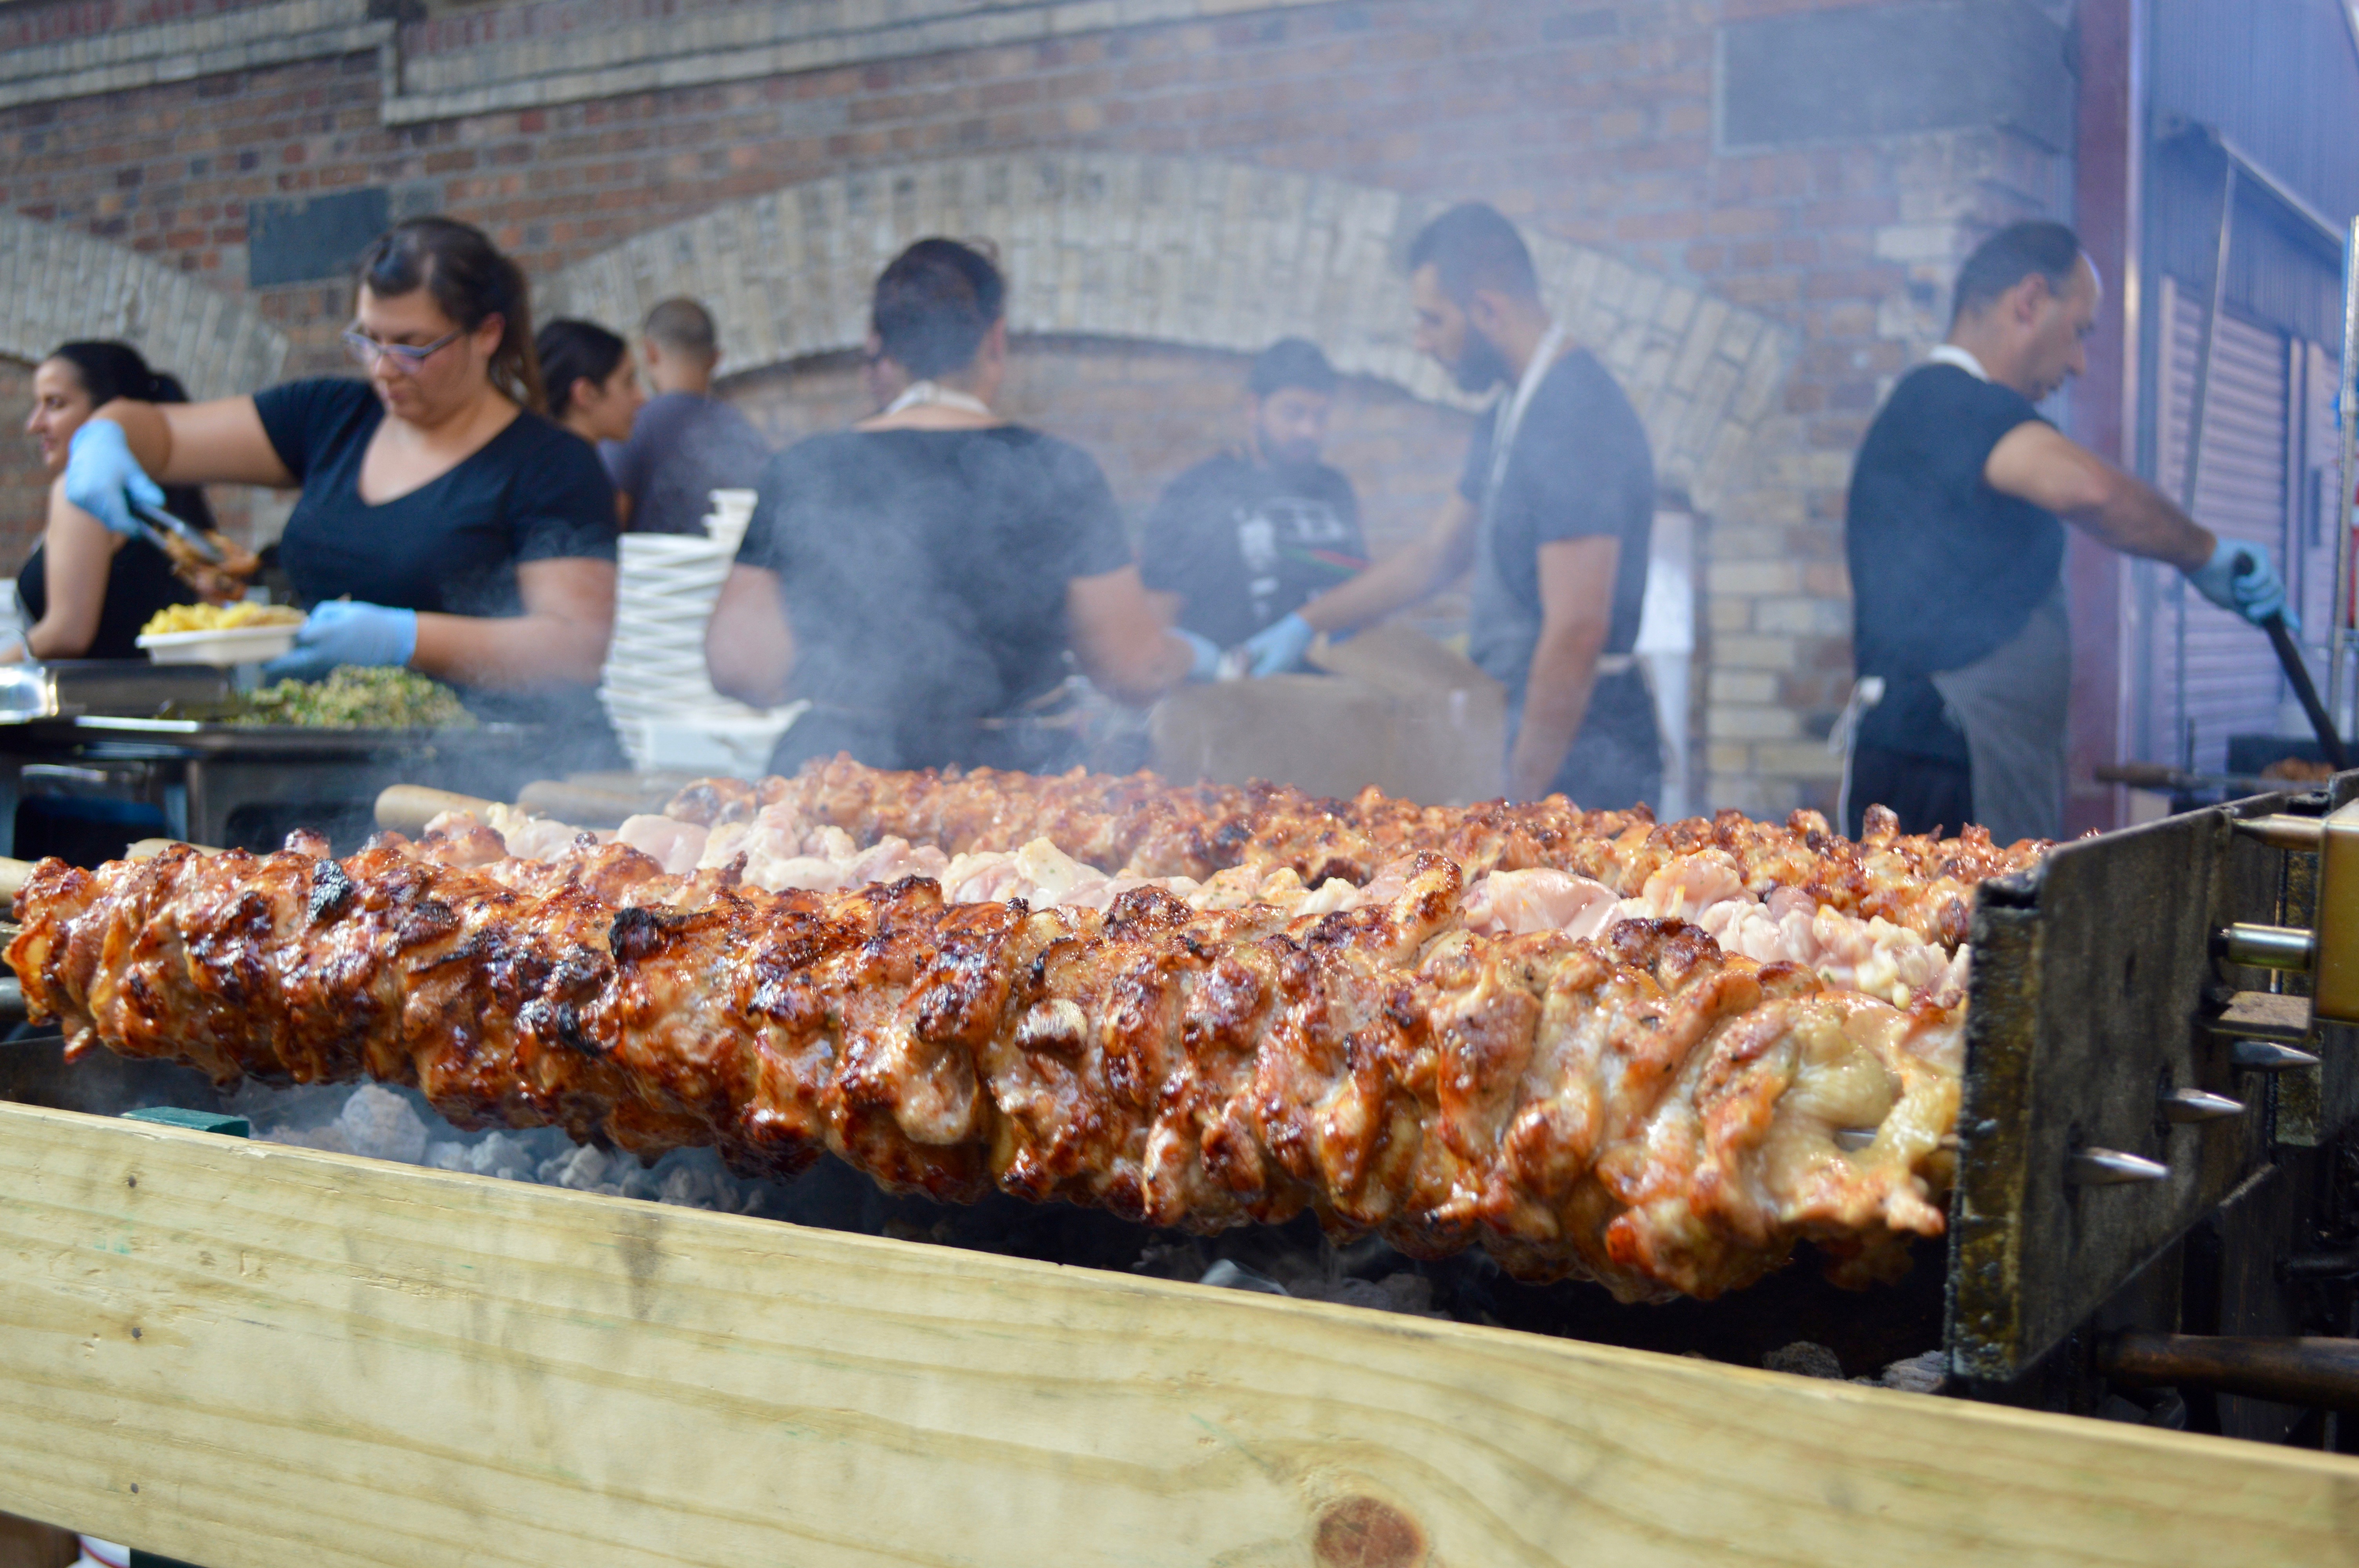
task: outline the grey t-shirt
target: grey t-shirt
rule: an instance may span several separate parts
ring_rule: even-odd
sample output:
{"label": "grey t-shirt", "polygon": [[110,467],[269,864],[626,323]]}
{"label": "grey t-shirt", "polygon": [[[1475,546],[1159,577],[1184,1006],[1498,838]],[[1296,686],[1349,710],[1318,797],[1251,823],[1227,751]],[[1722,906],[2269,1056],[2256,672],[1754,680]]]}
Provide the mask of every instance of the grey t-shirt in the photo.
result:
{"label": "grey t-shirt", "polygon": [[640,409],[627,441],[602,443],[600,450],[615,488],[631,498],[630,532],[701,534],[712,489],[755,489],[770,454],[767,445],[740,412],[717,398],[677,391],[658,395]]}
{"label": "grey t-shirt", "polygon": [[1495,498],[1489,495],[1494,433],[1505,399],[1477,430],[1459,489],[1483,512],[1470,610],[1470,657],[1506,686],[1519,706],[1543,618],[1538,569],[1539,546],[1559,540],[1603,535],[1620,539],[1609,633],[1603,653],[1629,653],[1638,633],[1649,555],[1655,486],[1650,446],[1638,415],[1610,373],[1585,350],[1566,354],[1545,374],[1525,411]]}

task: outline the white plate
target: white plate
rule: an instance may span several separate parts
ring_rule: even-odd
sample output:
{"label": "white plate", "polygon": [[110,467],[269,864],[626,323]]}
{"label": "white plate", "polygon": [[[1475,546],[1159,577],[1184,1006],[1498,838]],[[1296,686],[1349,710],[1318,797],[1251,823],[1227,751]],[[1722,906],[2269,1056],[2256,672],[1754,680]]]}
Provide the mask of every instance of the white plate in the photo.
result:
{"label": "white plate", "polygon": [[662,622],[688,619],[702,620],[708,618],[717,600],[718,584],[705,586],[698,592],[669,595],[622,593],[617,598],[617,618],[636,618]]}
{"label": "white plate", "polygon": [[672,611],[709,606],[716,600],[725,579],[718,574],[706,579],[672,579],[657,582],[636,582],[625,578],[617,587],[617,606],[638,607]]}
{"label": "white plate", "polygon": [[729,562],[683,563],[676,567],[657,567],[635,565],[623,570],[618,579],[618,589],[642,591],[676,591],[688,587],[710,584],[715,586],[726,580],[729,574]]}
{"label": "white plate", "polygon": [[701,661],[705,642],[706,626],[701,621],[677,623],[643,622],[618,624],[609,643],[614,650],[640,649],[693,655]]}
{"label": "white plate", "polygon": [[625,573],[679,565],[716,563],[724,567],[730,563],[734,553],[726,544],[700,535],[653,535],[640,542],[626,535],[619,553],[620,565]]}
{"label": "white plate", "polygon": [[279,625],[247,626],[226,630],[142,634],[135,640],[157,665],[201,664],[222,667],[266,662],[292,650],[299,623]]}

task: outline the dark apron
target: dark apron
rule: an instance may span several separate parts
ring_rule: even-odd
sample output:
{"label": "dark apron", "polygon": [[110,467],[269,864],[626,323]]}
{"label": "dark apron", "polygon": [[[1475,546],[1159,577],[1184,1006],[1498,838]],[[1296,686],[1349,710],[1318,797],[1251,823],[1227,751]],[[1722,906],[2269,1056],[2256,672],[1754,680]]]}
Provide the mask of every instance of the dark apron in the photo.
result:
{"label": "dark apron", "polygon": [[2016,636],[1976,663],[1929,677],[1968,741],[1974,817],[2001,846],[2023,838],[2058,838],[2062,832],[2071,671],[2070,627],[2063,586],[2060,579]]}

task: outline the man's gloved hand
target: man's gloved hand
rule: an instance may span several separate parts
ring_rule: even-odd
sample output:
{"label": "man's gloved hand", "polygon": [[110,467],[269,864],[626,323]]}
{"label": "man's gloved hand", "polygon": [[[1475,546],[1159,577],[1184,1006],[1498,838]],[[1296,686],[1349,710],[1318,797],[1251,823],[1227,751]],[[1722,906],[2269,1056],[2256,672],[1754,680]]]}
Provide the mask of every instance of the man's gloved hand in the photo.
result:
{"label": "man's gloved hand", "polygon": [[1297,669],[1304,653],[1318,635],[1316,630],[1298,612],[1291,612],[1248,639],[1243,645],[1251,657],[1250,675],[1256,678]]}
{"label": "man's gloved hand", "polygon": [[1194,658],[1187,678],[1194,682],[1210,682],[1216,679],[1223,651],[1208,638],[1190,631],[1175,628],[1173,633],[1190,645]]}
{"label": "man's gloved hand", "polygon": [[64,480],[66,499],[100,520],[111,532],[136,537],[144,532],[131,515],[125,495],[147,506],[161,508],[164,497],[158,484],[143,470],[129,449],[125,429],[112,419],[86,420],[71,438]]}
{"label": "man's gloved hand", "polygon": [[2284,583],[2261,546],[2222,537],[2206,565],[2186,573],[2189,582],[2209,600],[2258,626],[2273,615],[2282,614],[2289,629],[2299,631],[2299,616],[2288,606]]}
{"label": "man's gloved hand", "polygon": [[273,679],[319,680],[340,665],[406,665],[415,653],[418,620],[415,611],[337,600],[315,607],[297,632],[294,650],[263,665],[263,675]]}

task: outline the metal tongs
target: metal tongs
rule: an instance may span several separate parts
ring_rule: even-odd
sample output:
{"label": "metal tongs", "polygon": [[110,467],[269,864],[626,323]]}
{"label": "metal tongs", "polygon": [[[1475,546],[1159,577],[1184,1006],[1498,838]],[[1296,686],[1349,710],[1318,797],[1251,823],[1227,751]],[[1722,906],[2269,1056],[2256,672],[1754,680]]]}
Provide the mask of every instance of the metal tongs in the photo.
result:
{"label": "metal tongs", "polygon": [[162,509],[126,496],[127,504],[135,521],[139,523],[151,541],[168,557],[176,554],[175,544],[194,556],[206,566],[222,567],[228,557],[221,546],[190,523]]}

